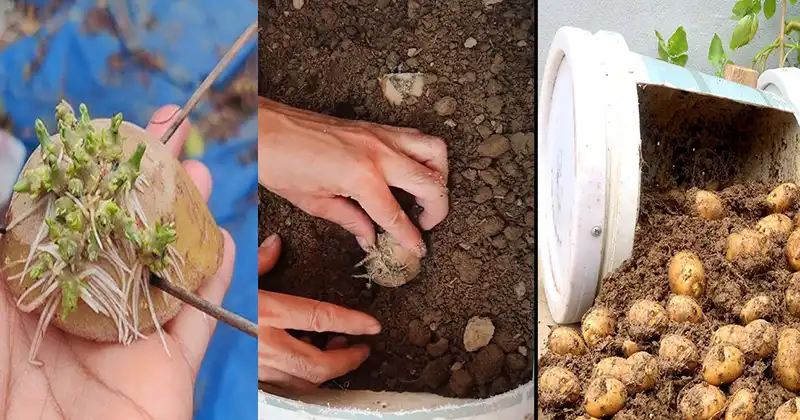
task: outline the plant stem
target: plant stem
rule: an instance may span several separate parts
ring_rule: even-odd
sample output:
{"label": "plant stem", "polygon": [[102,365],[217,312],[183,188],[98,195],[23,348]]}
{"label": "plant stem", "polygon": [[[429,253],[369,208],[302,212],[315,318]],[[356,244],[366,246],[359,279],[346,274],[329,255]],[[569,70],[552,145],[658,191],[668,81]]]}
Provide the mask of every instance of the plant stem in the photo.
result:
{"label": "plant stem", "polygon": [[785,23],[786,11],[787,5],[786,0],[782,0],[782,11],[779,38],[780,39],[779,44],[780,49],[779,62],[779,68],[783,67],[784,57],[784,45]]}

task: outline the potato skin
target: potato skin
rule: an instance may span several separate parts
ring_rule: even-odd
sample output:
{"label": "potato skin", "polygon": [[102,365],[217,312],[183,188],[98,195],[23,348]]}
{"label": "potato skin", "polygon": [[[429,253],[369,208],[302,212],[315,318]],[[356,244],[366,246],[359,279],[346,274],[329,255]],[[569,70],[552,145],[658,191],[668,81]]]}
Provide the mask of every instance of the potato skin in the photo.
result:
{"label": "potato skin", "polygon": [[659,378],[660,372],[657,359],[653,356],[646,352],[641,351],[632,355],[626,360],[628,364],[630,375],[628,379],[622,381],[635,393],[642,392],[653,388],[656,384]]}
{"label": "potato skin", "polygon": [[729,383],[740,377],[743,374],[745,366],[745,358],[743,352],[736,347],[732,346],[715,346],[710,348],[706,356],[703,361],[702,371],[705,381],[710,384],[717,386]]}
{"label": "potato skin", "polygon": [[795,392],[800,391],[800,331],[793,328],[787,328],[781,331],[778,343],[777,354],[772,364],[774,375],[782,387],[790,391]]}
{"label": "potato skin", "polygon": [[703,314],[702,309],[695,299],[688,296],[675,295],[667,302],[666,309],[670,322],[681,323],[685,322],[694,323],[701,323],[703,320]]}
{"label": "potato skin", "polygon": [[789,281],[789,285],[785,293],[785,302],[787,311],[792,315],[796,317],[800,317],[800,273],[793,273]]}
{"label": "potato skin", "polygon": [[630,332],[632,336],[638,340],[647,340],[663,334],[668,324],[668,317],[665,309],[659,303],[649,300],[639,300],[632,305],[628,311],[627,316],[627,320],[630,327]]}
{"label": "potato skin", "polygon": [[627,397],[627,392],[625,386],[620,380],[609,377],[600,376],[592,380],[587,388],[585,398],[585,412],[591,416],[600,418],[610,416],[615,414],[624,407]]}
{"label": "potato skin", "polygon": [[787,259],[790,265],[794,271],[800,271],[800,229],[795,229],[789,236],[787,240],[786,249],[786,253]]}
{"label": "potato skin", "polygon": [[681,398],[678,406],[684,420],[706,420],[719,419],[722,415],[726,405],[726,397],[717,387],[703,383],[699,383],[691,387]]}
{"label": "potato skin", "polygon": [[668,276],[670,287],[673,293],[680,295],[689,296],[696,299],[702,296],[704,292],[706,276],[702,262],[696,254],[690,251],[681,251],[674,255],[668,266]]}
{"label": "potato skin", "polygon": [[563,356],[569,355],[578,356],[585,354],[588,350],[583,340],[578,332],[571,328],[567,327],[557,327],[551,331],[548,338],[547,347],[552,353]]}
{"label": "potato skin", "polygon": [[724,419],[727,420],[756,420],[755,399],[755,394],[748,389],[743,388],[734,393],[729,402]]}
{"label": "potato skin", "polygon": [[745,348],[740,348],[745,354],[746,360],[749,362],[766,358],[772,356],[777,349],[778,339],[778,333],[776,327],[764,319],[758,319],[748,324],[744,329],[746,337],[746,343]]}
{"label": "potato skin", "polygon": [[772,300],[766,295],[759,295],[747,301],[740,313],[740,318],[743,324],[745,325],[757,319],[767,319],[772,315],[774,307],[773,308]]}
{"label": "potato skin", "polygon": [[744,229],[741,231],[730,234],[727,239],[726,254],[726,260],[732,262],[743,256],[757,257],[764,258],[768,251],[768,237],[762,233],[749,229]]}
{"label": "potato skin", "polygon": [[772,190],[768,195],[766,199],[766,203],[771,213],[782,213],[792,209],[796,203],[798,195],[798,186],[793,183],[784,183]]}
{"label": "potato skin", "polygon": [[624,340],[621,346],[623,354],[626,358],[642,350],[641,346],[637,343],[631,340]]}
{"label": "potato skin", "polygon": [[581,327],[584,340],[587,345],[591,348],[595,347],[603,338],[613,335],[615,331],[616,323],[612,314],[608,309],[602,308],[596,308],[591,310],[584,316]]}
{"label": "potato skin", "polygon": [[724,218],[726,212],[722,201],[718,195],[712,192],[703,190],[698,190],[694,196],[694,212],[701,218],[707,220],[718,220]]}
{"label": "potato skin", "polygon": [[670,334],[662,338],[659,345],[658,355],[667,374],[680,374],[693,372],[697,367],[699,363],[699,353],[694,343],[684,336],[674,334]]}
{"label": "potato skin", "polygon": [[796,397],[787,401],[779,407],[776,411],[774,416],[774,420],[800,420],[800,398]]}
{"label": "potato skin", "polygon": [[757,231],[767,236],[782,236],[787,235],[793,230],[793,221],[787,216],[781,213],[777,213],[766,216],[757,222],[756,229]]}
{"label": "potato skin", "polygon": [[544,407],[548,407],[557,408],[574,405],[580,400],[581,392],[580,382],[576,376],[570,371],[561,367],[551,367],[543,373],[539,380],[539,403]]}

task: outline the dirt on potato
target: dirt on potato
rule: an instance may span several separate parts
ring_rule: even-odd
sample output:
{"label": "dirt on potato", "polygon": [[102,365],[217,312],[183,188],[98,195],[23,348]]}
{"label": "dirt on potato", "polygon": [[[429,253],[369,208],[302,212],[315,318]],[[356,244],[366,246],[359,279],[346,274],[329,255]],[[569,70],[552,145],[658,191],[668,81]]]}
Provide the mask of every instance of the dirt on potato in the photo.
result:
{"label": "dirt on potato", "polygon": [[[718,193],[728,211],[725,218],[711,221],[688,215],[680,202],[688,191],[643,192],[632,257],[603,282],[594,306],[608,308],[617,320],[616,334],[583,356],[559,356],[546,352],[538,362],[538,373],[552,366],[562,366],[572,371],[579,379],[584,392],[588,385],[594,366],[605,357],[622,356],[621,345],[629,336],[626,314],[631,305],[639,299],[650,299],[664,306],[672,295],[667,277],[669,260],[679,251],[687,250],[697,253],[706,271],[706,292],[698,300],[706,320],[699,324],[670,322],[663,337],[669,334],[678,334],[688,338],[696,345],[702,361],[709,348],[712,334],[723,325],[740,323],[739,315],[744,305],[756,295],[766,294],[778,309],[766,318],[778,329],[800,325],[800,318],[794,318],[785,310],[784,295],[792,273],[785,254],[786,237],[777,237],[768,250],[769,264],[739,264],[726,262],[726,241],[729,234],[745,228],[753,229],[761,218],[768,214],[763,200],[777,183],[769,185],[750,183],[730,186]],[[694,385],[704,380],[699,365],[691,374],[667,376],[663,371],[654,389],[629,396],[626,405],[614,418],[635,419],[679,419],[678,399]],[[771,419],[776,409],[795,394],[782,388],[774,378],[770,367],[772,357],[747,364],[743,375],[732,383],[719,387],[728,399],[742,386],[756,392],[757,419]],[[582,400],[572,407],[558,410],[543,409],[545,419],[573,419],[584,413]],[[640,344],[649,354],[658,355],[658,338]],[[786,216],[793,217],[797,214],[791,210]]]}
{"label": "dirt on potato", "polygon": [[[353,277],[365,271],[354,266],[365,257],[352,235],[335,225],[308,215],[266,190],[260,190],[259,235],[261,240],[273,232],[282,236],[284,248],[277,268],[259,282],[262,289],[308,297],[367,312],[383,323],[380,336],[351,338],[371,344],[371,356],[360,368],[323,386],[339,389],[430,392],[445,396],[486,397],[510,390],[532,380],[533,354],[534,189],[533,134],[533,27],[529,0],[506,0],[491,6],[471,0],[441,2],[410,0],[307,0],[299,10],[286,0],[259,1],[259,94],[296,107],[339,117],[416,128],[445,139],[449,149],[450,213],[442,224],[424,235],[429,251],[416,278],[401,287],[387,288]],[[395,108],[381,93],[379,78],[387,73],[425,73],[424,93]],[[496,329],[491,343],[479,351],[466,352],[462,335],[469,319],[475,316],[490,317]],[[322,348],[330,335],[309,335]]]}

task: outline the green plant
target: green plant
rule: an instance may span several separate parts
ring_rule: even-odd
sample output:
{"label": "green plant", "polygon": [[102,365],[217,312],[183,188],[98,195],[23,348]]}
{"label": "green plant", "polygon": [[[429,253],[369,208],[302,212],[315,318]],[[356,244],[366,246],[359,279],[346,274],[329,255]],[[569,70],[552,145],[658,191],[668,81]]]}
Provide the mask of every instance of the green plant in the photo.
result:
{"label": "green plant", "polygon": [[658,39],[658,53],[661,60],[680,66],[685,66],[688,60],[688,44],[686,32],[682,26],[680,25],[665,43],[663,36],[656,29],[655,33]]}
{"label": "green plant", "polygon": [[708,58],[715,70],[715,74],[719,77],[724,76],[724,71],[727,64],[735,64],[730,60],[729,60],[723,46],[722,41],[716,33],[715,34],[709,47]]}

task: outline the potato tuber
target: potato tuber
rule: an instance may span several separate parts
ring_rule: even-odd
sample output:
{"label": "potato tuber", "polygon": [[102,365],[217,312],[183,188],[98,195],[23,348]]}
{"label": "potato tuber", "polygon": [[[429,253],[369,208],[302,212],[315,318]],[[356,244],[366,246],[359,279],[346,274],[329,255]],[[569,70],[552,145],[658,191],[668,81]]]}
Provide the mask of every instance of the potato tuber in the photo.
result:
{"label": "potato tuber", "polygon": [[722,201],[718,195],[710,191],[698,190],[694,195],[694,213],[698,215],[701,218],[707,220],[717,220],[722,219],[725,215],[725,210]]}
{"label": "potato tuber", "polygon": [[794,271],[800,271],[800,229],[795,229],[789,236],[786,246],[786,255],[789,263],[791,267]]}
{"label": "potato tuber", "polygon": [[642,351],[641,346],[637,343],[631,340],[624,340],[621,346],[622,351],[625,357],[629,357],[635,353]]}
{"label": "potato tuber", "polygon": [[626,387],[629,394],[633,394],[650,389],[655,386],[656,381],[659,377],[659,371],[657,359],[646,352],[638,352],[626,359],[618,357],[610,357],[603,359],[596,365],[593,373],[593,377],[612,377],[621,381]]}
{"label": "potato tuber", "polygon": [[724,420],[756,420],[756,407],[755,394],[748,389],[742,388],[734,393],[729,402],[725,415]]}
{"label": "potato tuber", "polygon": [[584,316],[581,327],[585,343],[591,348],[595,347],[604,337],[608,337],[614,334],[615,328],[615,321],[613,316],[609,310],[604,308],[596,308],[591,310]]}
{"label": "potato tuber", "polygon": [[710,384],[717,386],[729,383],[740,377],[743,374],[745,366],[745,358],[743,352],[736,347],[728,345],[712,346],[703,361],[702,371],[705,381]]}
{"label": "potato tuber", "polygon": [[750,299],[744,306],[740,313],[740,318],[743,324],[745,325],[757,319],[767,319],[772,315],[774,308],[771,299],[766,295],[762,294]]}
{"label": "potato tuber", "polygon": [[689,296],[696,299],[703,295],[705,288],[705,271],[702,263],[695,253],[688,251],[680,251],[670,261],[668,268],[668,278],[671,290],[674,294]]}
{"label": "potato tuber", "polygon": [[587,347],[578,332],[571,328],[567,327],[558,327],[552,330],[548,338],[547,348],[553,353],[564,356],[565,355],[581,356],[587,352]]}
{"label": "potato tuber", "polygon": [[785,293],[785,302],[787,311],[792,315],[796,317],[800,317],[800,273],[793,273],[789,280],[789,285]]}
{"label": "potato tuber", "polygon": [[542,406],[557,408],[574,405],[579,401],[581,393],[581,388],[577,377],[570,371],[561,367],[552,367],[545,371],[541,376],[539,382],[539,401]]}
{"label": "potato tuber", "polygon": [[795,397],[787,401],[783,405],[779,406],[774,415],[774,420],[800,420],[800,398]]}
{"label": "potato tuber", "polygon": [[771,236],[784,237],[792,231],[793,227],[793,222],[788,216],[779,213],[766,216],[759,221],[756,226],[757,231],[769,237]]}
{"label": "potato tuber", "polygon": [[639,300],[632,305],[628,311],[627,315],[627,319],[630,329],[630,334],[638,340],[647,340],[658,336],[665,331],[668,323],[668,317],[664,308],[656,302],[648,300]]}
{"label": "potato tuber", "polygon": [[768,236],[754,230],[744,229],[742,231],[733,233],[728,236],[727,241],[726,260],[732,262],[742,257],[748,257],[760,259],[764,258],[768,251]]}
{"label": "potato tuber", "polygon": [[772,190],[768,195],[766,199],[766,203],[771,213],[782,213],[792,209],[796,203],[798,195],[798,188],[796,184],[792,183],[784,183]]}
{"label": "potato tuber", "polygon": [[678,295],[671,297],[667,304],[666,309],[670,321],[678,323],[686,322],[693,323],[701,323],[703,320],[703,313],[701,307],[693,298],[688,296]]}
{"label": "potato tuber", "polygon": [[772,364],[772,368],[775,376],[781,386],[790,391],[795,392],[800,391],[800,331],[793,328],[787,328],[781,331],[778,342],[777,354]]}
{"label": "potato tuber", "polygon": [[382,286],[392,288],[401,286],[413,280],[419,274],[422,249],[407,249],[399,243],[387,231],[377,235],[377,243],[367,251],[367,256],[356,265],[356,267],[366,265],[366,273],[354,277],[365,278]]}
{"label": "potato tuber", "polygon": [[726,397],[717,387],[703,383],[698,383],[690,388],[680,399],[678,407],[682,415],[684,420],[710,420],[720,418],[726,406]]}
{"label": "potato tuber", "polygon": [[600,418],[610,416],[615,414],[624,407],[627,397],[625,386],[622,382],[615,378],[601,376],[592,380],[586,390],[584,411],[591,416]]}
{"label": "potato tuber", "polygon": [[660,342],[658,354],[666,373],[671,375],[688,373],[692,372],[696,369],[699,362],[699,355],[696,346],[687,338],[680,335],[670,334],[662,338]]}

